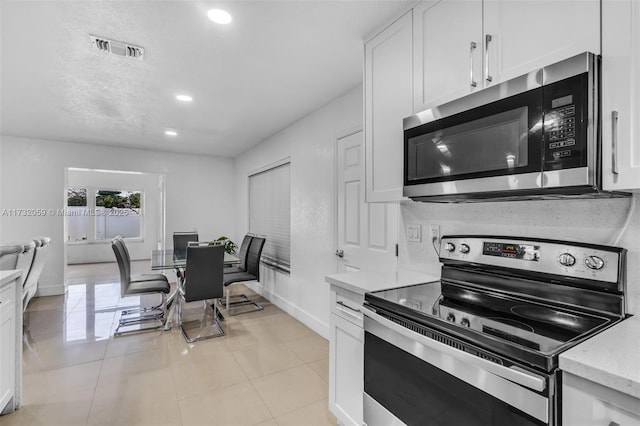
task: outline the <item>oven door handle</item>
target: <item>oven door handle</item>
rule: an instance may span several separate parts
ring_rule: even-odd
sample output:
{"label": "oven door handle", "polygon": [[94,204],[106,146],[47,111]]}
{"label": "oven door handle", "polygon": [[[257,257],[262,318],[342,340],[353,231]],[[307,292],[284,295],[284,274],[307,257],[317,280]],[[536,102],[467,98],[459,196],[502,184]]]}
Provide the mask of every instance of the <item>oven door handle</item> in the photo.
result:
{"label": "oven door handle", "polygon": [[546,386],[546,379],[517,367],[506,367],[478,357],[445,344],[421,335],[414,332],[379,315],[366,306],[363,306],[363,312],[365,316],[378,323],[415,341],[418,336],[419,342],[423,345],[480,368],[495,375],[533,390],[541,392],[545,390]]}

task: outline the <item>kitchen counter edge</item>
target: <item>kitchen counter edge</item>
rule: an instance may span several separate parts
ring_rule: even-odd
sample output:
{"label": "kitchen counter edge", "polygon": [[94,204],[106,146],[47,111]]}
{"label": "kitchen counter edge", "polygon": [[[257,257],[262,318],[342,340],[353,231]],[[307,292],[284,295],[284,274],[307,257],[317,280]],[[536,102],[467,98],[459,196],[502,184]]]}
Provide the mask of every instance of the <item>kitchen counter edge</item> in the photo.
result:
{"label": "kitchen counter edge", "polygon": [[362,295],[369,292],[387,289],[436,281],[440,280],[440,275],[416,271],[405,271],[395,272],[384,272],[362,271],[331,274],[325,276],[325,281],[330,284],[335,285],[343,289]]}
{"label": "kitchen counter edge", "polygon": [[21,270],[0,270],[0,287],[2,287],[14,280],[20,276],[22,272]]}
{"label": "kitchen counter edge", "polygon": [[640,352],[640,317],[633,316],[574,347],[566,351],[560,355],[559,364],[560,369],[567,372],[634,397],[640,399],[640,364],[637,359]]}

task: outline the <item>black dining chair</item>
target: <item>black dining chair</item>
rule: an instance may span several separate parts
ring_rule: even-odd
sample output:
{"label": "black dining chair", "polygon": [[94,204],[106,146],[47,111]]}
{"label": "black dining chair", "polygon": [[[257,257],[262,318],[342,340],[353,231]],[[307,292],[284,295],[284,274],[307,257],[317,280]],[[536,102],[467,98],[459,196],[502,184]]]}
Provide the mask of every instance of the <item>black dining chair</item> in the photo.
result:
{"label": "black dining chair", "polygon": [[224,273],[227,274],[242,272],[246,272],[246,262],[250,244],[254,237],[254,234],[246,234],[243,239],[238,254],[239,264],[236,266],[225,268]]}
{"label": "black dining chair", "polygon": [[[215,300],[223,297],[224,245],[220,244],[211,245],[207,242],[198,243],[192,242],[187,246],[185,279],[181,281],[178,289],[182,301],[187,302],[203,301],[203,311],[198,320],[185,321],[184,308],[181,302],[178,303],[178,317],[183,335],[188,343],[224,335],[224,331],[219,322]],[[213,300],[213,317],[209,316],[207,300]]]}
{"label": "black dining chair", "polygon": [[[226,302],[225,306],[228,313],[233,315],[255,311],[263,310],[263,307],[256,302],[250,299],[244,294],[235,295],[231,296],[229,287],[235,284],[251,281],[260,281],[260,261],[262,252],[266,239],[261,237],[253,237],[249,246],[246,258],[246,270],[232,273],[228,273],[224,275],[224,284],[226,295]],[[242,305],[252,305],[253,309],[233,312],[229,309],[232,307],[244,306]],[[231,300],[232,296],[234,300]]]}
{"label": "black dining chair", "polygon": [[[185,259],[187,247],[190,242],[199,242],[199,237],[198,233],[194,232],[173,232],[173,249],[174,257]],[[177,277],[180,281],[184,280],[184,268],[179,268],[178,266],[175,270]]]}
{"label": "black dining chair", "polygon": [[166,296],[171,289],[166,277],[162,276],[165,279],[134,281],[131,280],[130,265],[126,260],[125,247],[122,240],[115,238],[111,241],[112,246],[118,265],[120,273],[121,295],[122,298],[129,296],[139,296],[151,294],[159,294],[161,297],[161,303],[155,306],[127,309],[122,311],[117,327],[114,333],[114,337],[120,336],[125,334],[162,328],[165,324],[167,315],[166,302]]}

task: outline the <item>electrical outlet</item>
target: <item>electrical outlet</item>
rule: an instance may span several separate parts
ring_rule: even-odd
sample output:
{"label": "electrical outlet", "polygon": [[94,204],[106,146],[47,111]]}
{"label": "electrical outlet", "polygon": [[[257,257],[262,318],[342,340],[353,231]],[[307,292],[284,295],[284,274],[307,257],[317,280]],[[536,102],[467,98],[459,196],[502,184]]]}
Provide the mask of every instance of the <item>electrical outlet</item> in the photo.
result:
{"label": "electrical outlet", "polygon": [[439,225],[435,224],[430,224],[429,228],[430,230],[430,238],[432,242],[438,242],[439,244],[440,238],[440,229]]}
{"label": "electrical outlet", "polygon": [[407,231],[407,241],[410,242],[420,242],[421,240],[421,229],[420,225],[407,225],[406,229]]}

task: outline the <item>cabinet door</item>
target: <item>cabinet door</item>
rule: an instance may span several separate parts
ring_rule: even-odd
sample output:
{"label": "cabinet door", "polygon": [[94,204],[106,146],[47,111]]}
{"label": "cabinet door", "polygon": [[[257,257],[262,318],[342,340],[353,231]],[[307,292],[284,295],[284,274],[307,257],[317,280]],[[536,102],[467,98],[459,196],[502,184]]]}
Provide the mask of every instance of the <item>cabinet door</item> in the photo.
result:
{"label": "cabinet door", "polygon": [[640,424],[640,402],[631,396],[567,373],[563,373],[562,416],[562,426],[632,426]]}
{"label": "cabinet door", "polygon": [[424,1],[414,8],[414,111],[418,112],[468,94],[482,87],[482,0],[443,0],[438,2]]}
{"label": "cabinet door", "polygon": [[3,288],[0,294],[0,394],[0,413],[4,410],[8,403],[14,395],[16,369],[15,358],[16,327],[15,322],[15,307],[14,303],[15,287],[15,280],[14,283],[8,285]]}
{"label": "cabinet door", "polygon": [[640,127],[637,122],[640,111],[640,85],[637,80],[640,73],[640,5],[637,1],[627,0],[603,0],[602,9],[602,158],[603,186],[605,190],[640,190]]}
{"label": "cabinet door", "polygon": [[[542,66],[548,65],[586,51],[600,55],[600,0],[484,0],[484,25],[485,69],[484,82],[486,86],[524,74]],[[487,42],[486,36],[490,36],[491,40]]]}
{"label": "cabinet door", "polygon": [[412,10],[404,15],[365,44],[365,73],[364,77],[365,95],[365,136],[366,202],[398,201],[402,198],[403,176],[403,118],[412,115],[412,99],[413,95],[412,80]]}
{"label": "cabinet door", "polygon": [[364,356],[364,330],[356,325],[335,314],[330,314],[330,346],[329,399],[329,408],[337,418],[341,425],[363,425],[363,398],[364,386],[363,378]]}

